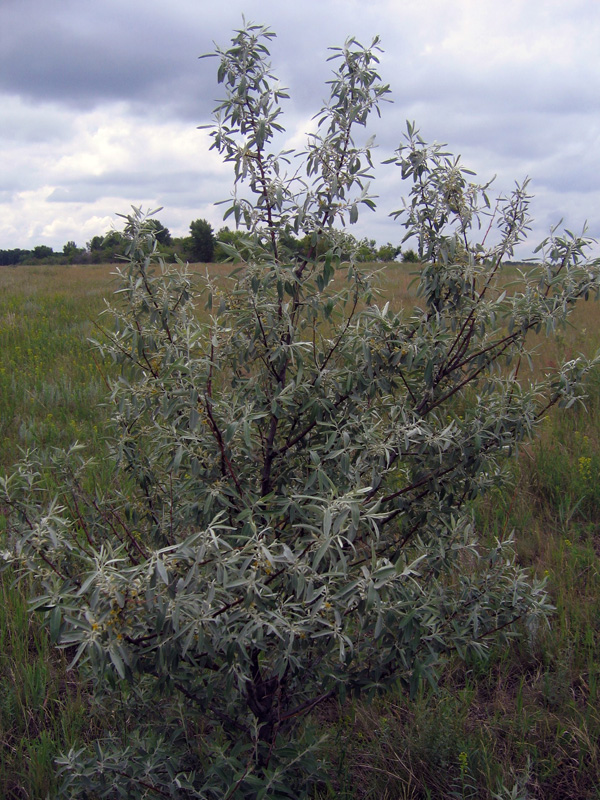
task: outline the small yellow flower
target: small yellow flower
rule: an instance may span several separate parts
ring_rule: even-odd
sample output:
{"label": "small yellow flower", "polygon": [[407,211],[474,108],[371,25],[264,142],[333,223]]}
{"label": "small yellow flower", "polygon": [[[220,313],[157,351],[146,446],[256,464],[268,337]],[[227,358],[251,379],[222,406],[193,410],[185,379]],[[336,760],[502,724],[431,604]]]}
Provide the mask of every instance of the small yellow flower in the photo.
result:
{"label": "small yellow flower", "polygon": [[578,461],[579,472],[584,482],[590,482],[592,477],[591,463],[592,461],[591,457],[581,456]]}

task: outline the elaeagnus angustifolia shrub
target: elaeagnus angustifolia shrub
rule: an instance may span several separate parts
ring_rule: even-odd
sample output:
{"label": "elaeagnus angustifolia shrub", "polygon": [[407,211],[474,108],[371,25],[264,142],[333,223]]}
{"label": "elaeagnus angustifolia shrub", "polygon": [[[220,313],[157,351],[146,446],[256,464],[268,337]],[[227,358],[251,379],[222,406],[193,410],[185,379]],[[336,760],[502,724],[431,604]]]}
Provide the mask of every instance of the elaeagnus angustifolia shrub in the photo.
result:
{"label": "elaeagnus angustifolia shrub", "polygon": [[[184,264],[166,265],[149,215],[136,208],[126,219],[127,255],[100,349],[122,368],[113,383],[109,458],[115,475],[110,488],[92,489],[93,466],[80,446],[50,456],[50,465],[33,452],[2,483],[1,500],[8,522],[7,560],[35,585],[34,607],[46,614],[51,637],[94,682],[92,687],[115,725],[91,747],[73,750],[59,759],[64,797],[296,798],[309,796],[324,769],[318,713],[323,704],[398,688],[414,695],[422,680],[434,684],[448,655],[483,657],[490,642],[535,630],[550,608],[542,585],[516,564],[511,541],[482,542],[471,515],[472,499],[507,482],[507,462],[553,404],[569,406],[583,397],[582,380],[598,359],[574,358],[538,380],[520,366],[532,357],[530,333],[554,333],[580,299],[599,292],[598,261],[590,258],[586,238],[554,231],[514,286],[508,286],[502,269],[529,228],[527,185],[490,204],[488,190],[438,145],[428,145],[411,124],[388,167],[407,185],[407,198],[397,216],[420,259],[416,307],[394,311],[378,302],[368,272],[352,258],[341,263],[344,225],[375,204],[369,189],[373,141],[361,139],[371,113],[378,113],[388,91],[378,75],[378,39],[366,48],[353,39],[334,49],[330,95],[301,156],[274,148],[283,129],[280,103],[286,96],[269,67],[269,30],[249,24],[236,33],[230,49],[217,49],[218,79],[225,89],[211,128],[212,146],[233,168],[236,190],[226,214],[248,230],[240,252],[227,245],[238,264],[229,283],[205,278],[199,288]],[[308,235],[310,244],[303,252],[288,243]],[[208,310],[208,322],[197,317],[199,295]],[[44,489],[48,467],[59,490]]]}

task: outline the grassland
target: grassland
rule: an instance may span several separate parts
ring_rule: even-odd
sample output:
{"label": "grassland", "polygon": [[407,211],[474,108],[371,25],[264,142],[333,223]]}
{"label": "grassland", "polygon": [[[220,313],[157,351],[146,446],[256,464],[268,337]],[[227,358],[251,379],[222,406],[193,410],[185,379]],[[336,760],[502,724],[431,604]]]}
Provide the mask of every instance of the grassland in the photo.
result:
{"label": "grassland", "polygon": [[[600,654],[600,375],[591,384],[587,408],[550,414],[537,441],[523,447],[514,468],[514,489],[488,498],[476,508],[477,523],[489,538],[515,531],[520,560],[547,579],[556,609],[550,630],[532,632],[510,648],[492,652],[486,664],[450,664],[438,694],[426,690],[412,703],[402,696],[386,697],[369,706],[329,707],[320,721],[330,729],[331,784],[321,798],[489,798],[583,799],[600,797],[600,709],[598,703]],[[62,446],[78,438],[100,453],[107,412],[100,406],[107,393],[105,377],[111,366],[101,363],[87,341],[111,288],[111,266],[0,268],[0,471],[10,470],[22,448]],[[53,759],[58,752],[90,738],[102,725],[111,724],[91,702],[82,676],[66,671],[66,659],[52,649],[36,619],[28,614],[23,594],[5,572],[0,581],[0,797],[41,800],[55,791]],[[592,301],[577,311],[575,324],[551,344],[540,340],[539,369],[548,369],[561,357],[600,347],[600,307]],[[382,298],[396,307],[412,304],[409,269],[393,264],[380,273]]]}

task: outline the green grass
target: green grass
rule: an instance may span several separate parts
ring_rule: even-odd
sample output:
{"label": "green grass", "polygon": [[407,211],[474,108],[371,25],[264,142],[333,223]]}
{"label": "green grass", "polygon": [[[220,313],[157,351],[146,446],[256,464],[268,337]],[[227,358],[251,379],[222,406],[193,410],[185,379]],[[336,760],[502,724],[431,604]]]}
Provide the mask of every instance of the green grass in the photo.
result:
{"label": "green grass", "polygon": [[[486,664],[451,663],[437,694],[425,689],[412,703],[400,694],[381,698],[372,704],[323,709],[320,722],[330,730],[331,785],[321,791],[321,798],[463,798],[524,797],[554,800],[600,798],[600,487],[600,376],[591,383],[587,410],[553,411],[536,441],[523,447],[514,467],[514,490],[490,496],[478,506],[476,520],[483,533],[491,538],[514,531],[520,560],[547,580],[556,610],[550,630],[539,631],[502,650],[492,650]],[[62,446],[77,438],[101,454],[106,415],[100,406],[107,393],[103,375],[110,365],[101,364],[86,341],[111,289],[110,266],[0,268],[0,470],[9,470],[19,457],[19,448]],[[36,618],[28,613],[23,593],[6,573],[0,577],[0,797],[42,799],[55,790],[53,757],[73,745],[84,743],[105,720],[92,704],[81,676],[66,670],[67,658],[53,649]],[[576,325],[564,333],[554,347],[540,340],[540,369],[550,368],[560,358],[600,346],[599,306],[588,302],[577,312]],[[396,307],[413,303],[409,290],[411,264],[387,268],[380,276],[382,295]]]}
{"label": "green grass", "polygon": [[[108,267],[21,267],[0,269],[0,470],[9,470],[22,449],[60,447],[78,439],[89,443],[91,450],[100,449],[105,412],[99,406],[107,392],[101,372],[102,366],[86,341],[104,304],[103,297],[111,289]],[[90,705],[77,675],[66,671],[66,657],[51,646],[37,619],[28,613],[24,590],[14,587],[11,573],[0,575],[0,785],[1,798],[45,798],[55,787],[53,760],[57,753],[74,745],[90,730]]]}
{"label": "green grass", "polygon": [[86,339],[92,333],[93,323],[104,306],[103,297],[110,285],[107,267],[87,267],[88,275],[76,267],[48,267],[43,273],[39,267],[5,268],[0,271],[0,464],[5,466],[16,460],[17,448],[61,446],[78,437],[96,444],[102,415],[97,407],[106,393],[100,367]]}
{"label": "green grass", "polygon": [[79,742],[90,727],[89,702],[85,695],[85,688],[78,683],[77,676],[66,671],[66,658],[52,649],[45,632],[29,613],[23,592],[17,591],[11,586],[10,575],[4,574],[0,586],[0,751],[0,784],[3,798],[45,798],[55,785],[53,761],[59,749],[68,748]]}

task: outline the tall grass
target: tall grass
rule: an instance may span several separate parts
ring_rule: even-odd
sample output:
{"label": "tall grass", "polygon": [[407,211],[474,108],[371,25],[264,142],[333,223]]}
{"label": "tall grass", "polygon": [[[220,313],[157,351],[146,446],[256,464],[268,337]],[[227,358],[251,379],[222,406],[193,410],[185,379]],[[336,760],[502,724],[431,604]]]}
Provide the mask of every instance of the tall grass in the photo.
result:
{"label": "tall grass", "polygon": [[6,466],[16,459],[18,447],[50,447],[65,444],[75,438],[85,438],[93,443],[97,441],[100,419],[98,406],[106,391],[100,367],[86,339],[103,305],[103,295],[107,293],[109,282],[108,267],[37,267],[1,268],[0,273],[0,464]]}
{"label": "tall grass", "polygon": [[[512,490],[490,496],[476,507],[476,522],[490,539],[514,532],[520,560],[546,579],[557,610],[549,630],[530,631],[510,648],[491,651],[486,664],[451,662],[438,693],[424,689],[414,702],[399,694],[370,704],[325,709],[321,721],[330,731],[331,784],[321,791],[321,798],[525,798],[582,800],[600,797],[600,714],[598,699],[600,662],[600,376],[591,383],[586,408],[551,412],[535,442],[524,446],[514,466]],[[1,268],[0,279],[0,470],[9,470],[19,457],[19,448],[63,446],[78,438],[101,456],[107,418],[101,404],[107,395],[105,376],[111,365],[101,363],[87,341],[111,288],[111,266]],[[57,753],[86,740],[98,726],[111,724],[88,696],[83,676],[66,670],[67,659],[51,647],[37,620],[28,613],[24,595],[7,573],[0,576],[0,797],[25,799],[51,797],[56,787],[52,762]],[[563,332],[552,346],[540,338],[539,370],[551,369],[558,359],[600,347],[599,307],[591,302],[578,309],[574,326]],[[381,297],[397,309],[414,303],[409,265],[391,265],[379,274]],[[222,276],[229,269],[220,265],[215,272]]]}
{"label": "tall grass", "polygon": [[[5,472],[18,460],[21,449],[60,447],[78,439],[88,442],[92,450],[100,448],[105,414],[100,405],[106,394],[101,365],[86,341],[104,304],[103,296],[110,292],[110,268],[104,267],[5,267],[0,269],[0,469]],[[14,586],[10,572],[0,575],[0,798],[44,798],[53,793],[55,785],[53,760],[59,751],[76,744],[90,728],[90,710],[84,687],[74,674],[66,671],[66,658],[51,647],[44,629],[28,612],[23,589]]]}

